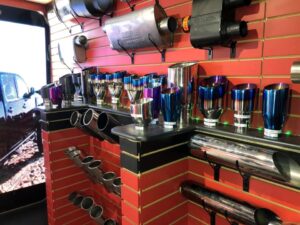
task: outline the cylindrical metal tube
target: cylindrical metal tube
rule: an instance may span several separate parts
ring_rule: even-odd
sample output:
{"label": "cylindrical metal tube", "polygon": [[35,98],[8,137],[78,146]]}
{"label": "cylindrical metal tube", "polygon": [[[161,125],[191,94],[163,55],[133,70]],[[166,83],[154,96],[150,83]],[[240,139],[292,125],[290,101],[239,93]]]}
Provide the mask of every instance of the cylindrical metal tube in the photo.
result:
{"label": "cylindrical metal tube", "polygon": [[224,37],[224,38],[229,37],[234,37],[238,36],[243,37],[247,36],[248,32],[248,26],[246,22],[244,21],[240,21],[242,22],[234,22],[228,23],[224,25],[224,30],[221,32]]}
{"label": "cylindrical metal tube", "polygon": [[142,130],[149,125],[153,118],[152,115],[153,99],[149,98],[143,98],[139,100],[134,104],[131,104],[130,107],[131,116],[133,119],[136,125],[136,128]]}
{"label": "cylindrical metal tube", "polygon": [[78,193],[76,192],[72,192],[70,195],[69,193],[68,200],[74,204],[75,202],[75,200],[78,195]]}
{"label": "cylindrical metal tube", "polygon": [[90,163],[94,161],[94,157],[92,156],[87,156],[83,158],[81,162],[82,167],[88,174],[88,167]]}
{"label": "cylindrical metal tube", "polygon": [[117,222],[115,220],[111,219],[106,219],[104,223],[104,225],[117,225]]}
{"label": "cylindrical metal tube", "polygon": [[50,99],[52,103],[52,104],[57,105],[58,105],[58,108],[61,108],[63,97],[62,90],[62,86],[56,84],[56,85],[52,87],[49,89]]}
{"label": "cylindrical metal tube", "polygon": [[227,87],[227,85],[228,81],[226,77],[222,76],[212,76],[201,81],[199,87],[199,109],[203,115],[204,117],[204,124],[207,126],[216,126],[217,121],[218,122],[221,115],[223,111],[223,98],[225,94]]}
{"label": "cylindrical metal tube", "polygon": [[107,172],[103,174],[102,183],[103,181],[104,186],[108,192],[113,192],[113,182],[116,177],[116,174],[113,172]]}
{"label": "cylindrical metal tube", "polygon": [[300,164],[292,157],[285,153],[243,144],[207,136],[195,135],[190,139],[191,154],[196,157],[229,167],[234,169],[238,168],[241,172],[263,178],[269,180],[298,188],[300,188]]}
{"label": "cylindrical metal tube", "polygon": [[101,160],[95,160],[88,164],[88,165],[87,169],[89,174],[93,177],[95,182],[97,183],[101,183],[102,182],[103,172],[101,168],[102,168],[102,164]]}
{"label": "cylindrical metal tube", "polygon": [[121,194],[121,188],[122,182],[121,184],[121,179],[122,178],[118,177],[114,179],[113,182],[112,187],[113,185],[113,192],[118,195],[120,196]]}
{"label": "cylindrical metal tube", "polygon": [[291,79],[292,83],[294,83],[299,84],[300,82],[300,62],[294,62],[291,68]]}
{"label": "cylindrical metal tube", "polygon": [[98,205],[94,205],[90,210],[89,213],[90,217],[94,220],[99,224],[102,225],[104,224],[103,213],[103,207]]}
{"label": "cylindrical metal tube", "polygon": [[76,127],[82,129],[83,127],[83,122],[82,124],[83,120],[82,122],[83,117],[82,114],[77,111],[75,111],[71,114],[70,121],[71,126]]}
{"label": "cylindrical metal tube", "polygon": [[105,138],[103,134],[99,130],[98,125],[98,121],[99,115],[95,110],[91,109],[89,109],[84,113],[83,120],[84,128],[89,130],[93,135],[101,139],[103,139]]}
{"label": "cylindrical metal tube", "polygon": [[80,167],[82,166],[81,155],[81,151],[76,148],[77,147],[71,146],[73,147],[69,147],[65,152],[68,156],[76,165]]}
{"label": "cylindrical metal tube", "polygon": [[73,83],[72,76],[70,73],[59,78],[59,81],[61,85],[62,89],[64,107],[70,107],[71,105],[71,103],[74,98],[75,91],[75,87]]}
{"label": "cylindrical metal tube", "polygon": [[158,86],[154,87],[148,86],[148,88],[144,88],[143,94],[144,98],[151,98],[153,99],[152,112],[153,119],[158,121],[161,105],[161,86]]}
{"label": "cylindrical metal tube", "polygon": [[161,110],[163,115],[164,121],[164,127],[167,128],[172,128],[176,127],[178,122],[180,121],[181,109],[181,97],[182,93],[180,89],[181,88],[175,87],[167,89],[166,89],[162,91],[161,96]]}
{"label": "cylindrical metal tube", "polygon": [[80,207],[80,206],[82,202],[84,197],[82,195],[78,194],[74,200],[73,203],[75,206]]}
{"label": "cylindrical metal tube", "polygon": [[96,97],[97,103],[97,105],[103,105],[105,103],[105,99],[107,91],[107,84],[105,82],[105,74],[99,74],[101,75],[97,75],[95,80],[94,81],[92,85],[93,85],[93,90]]}
{"label": "cylindrical metal tube", "polygon": [[119,137],[113,134],[112,134],[111,130],[115,127],[120,125],[120,122],[117,120],[112,116],[104,112],[103,112],[99,115],[98,120],[98,127],[99,131],[105,134],[105,139],[109,141],[111,143],[118,143],[119,141]]}
{"label": "cylindrical metal tube", "polygon": [[284,83],[280,83],[276,84],[272,84],[265,87],[263,91],[263,106],[264,130],[264,134],[269,137],[276,138],[281,134],[283,126],[285,122],[287,117],[289,99],[289,85]]}
{"label": "cylindrical metal tube", "polygon": [[206,208],[222,214],[234,220],[243,224],[252,225],[263,225],[270,224],[274,222],[281,224],[281,220],[276,214],[269,210],[261,208],[257,209],[251,206],[245,205],[234,200],[224,196],[216,192],[208,190],[193,182],[184,182],[181,186],[181,193],[187,198],[201,205]]}
{"label": "cylindrical metal tube", "polygon": [[180,122],[184,123],[188,122],[189,118],[191,115],[191,110],[193,109],[197,96],[198,72],[198,63],[196,62],[182,62],[184,63],[180,63],[172,65],[168,68],[168,86],[171,87],[177,87],[181,89],[182,94],[181,98],[182,110]]}
{"label": "cylindrical metal tube", "polygon": [[168,18],[165,12],[161,6],[156,4],[152,6],[137,10],[122,16],[112,18],[105,21],[105,25],[103,29],[107,34],[110,42],[110,45],[114,50],[133,49],[148,47],[152,47],[154,42],[157,46],[162,47],[166,47],[171,46],[173,41],[173,37],[172,32],[174,32],[174,27],[177,27],[177,21],[173,19],[166,19]]}
{"label": "cylindrical metal tube", "polygon": [[54,87],[54,83],[50,83],[52,84],[48,84],[44,86],[40,89],[40,94],[43,99],[44,105],[46,110],[48,110],[52,109],[52,103],[50,99],[50,88]]}
{"label": "cylindrical metal tube", "polygon": [[94,199],[91,197],[84,197],[82,201],[80,206],[81,208],[82,209],[86,211],[90,211],[90,210],[94,205]]}
{"label": "cylindrical metal tube", "polygon": [[256,93],[256,88],[257,88],[255,84],[245,83],[247,84],[240,84],[233,87],[231,91],[232,108],[234,111],[234,125],[239,128],[246,128],[250,125],[251,119],[251,114],[254,109],[254,104]]}

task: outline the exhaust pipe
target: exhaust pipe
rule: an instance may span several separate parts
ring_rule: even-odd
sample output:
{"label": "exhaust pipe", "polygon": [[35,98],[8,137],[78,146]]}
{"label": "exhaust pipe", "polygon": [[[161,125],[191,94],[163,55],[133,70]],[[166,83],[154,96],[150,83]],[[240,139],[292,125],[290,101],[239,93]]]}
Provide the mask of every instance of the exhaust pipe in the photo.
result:
{"label": "exhaust pipe", "polygon": [[81,203],[80,208],[86,211],[90,211],[90,210],[94,205],[94,199],[91,197],[84,197]]}
{"label": "exhaust pipe", "polygon": [[114,135],[112,135],[111,130],[114,127],[121,124],[118,121],[111,116],[109,116],[105,113],[103,113],[99,114],[92,109],[88,109],[85,113],[83,117],[83,123],[85,127],[86,128],[96,136],[102,140],[105,139],[111,143],[118,143],[119,139]]}
{"label": "exhaust pipe", "polygon": [[110,115],[106,113],[103,112],[99,115],[98,120],[98,127],[99,131],[105,134],[105,139],[106,139],[111,143],[118,143],[119,141],[119,137],[115,135],[113,135],[111,131],[112,129],[113,128],[120,125],[119,121],[118,121]]}
{"label": "exhaust pipe", "polygon": [[71,114],[70,121],[71,126],[79,128],[79,129],[83,129],[84,125],[83,127],[83,118],[82,114],[77,111],[75,111]]}
{"label": "exhaust pipe", "polygon": [[82,166],[81,161],[81,151],[76,148],[77,147],[71,146],[73,147],[69,147],[65,152],[65,153],[76,165],[80,167]]}
{"label": "exhaust pipe", "polygon": [[102,216],[103,216],[103,210],[102,206],[96,205],[95,205],[90,209],[89,213],[90,217],[98,223],[98,224],[102,225],[104,224],[104,220]]}
{"label": "exhaust pipe", "polygon": [[82,195],[78,194],[74,200],[73,204],[78,207],[80,207],[84,197]]}
{"label": "exhaust pipe", "polygon": [[105,173],[104,174],[102,180],[105,188],[106,188],[107,191],[111,193],[111,191],[112,193],[114,189],[113,188],[113,182],[116,177],[116,174],[113,172],[107,172]]}
{"label": "exhaust pipe", "polygon": [[115,220],[111,219],[107,219],[106,221],[105,219],[104,225],[117,225],[117,222]]}
{"label": "exhaust pipe", "polygon": [[231,168],[237,169],[241,172],[252,175],[276,182],[282,183],[293,187],[300,188],[300,166],[298,162],[288,154],[281,152],[261,148],[253,146],[220,139],[212,137],[199,135],[195,135],[190,139],[191,154],[196,157]]}
{"label": "exhaust pipe", "polygon": [[218,213],[223,214],[226,218],[230,218],[234,220],[243,224],[252,225],[262,225],[277,224],[281,224],[282,222],[278,216],[270,210],[262,208],[255,208],[251,206],[246,205],[233,200],[218,193],[208,190],[193,182],[184,182],[181,186],[181,192],[186,198],[203,206],[204,209],[209,209]]}
{"label": "exhaust pipe", "polygon": [[118,177],[114,179],[112,184],[113,188],[113,192],[119,196],[121,196],[121,188],[122,182],[121,184],[121,179],[122,178]]}
{"label": "exhaust pipe", "polygon": [[88,164],[87,170],[89,174],[93,179],[96,183],[102,183],[103,171],[101,170],[102,166],[102,161],[100,160],[96,160],[92,161],[92,162]]}
{"label": "exhaust pipe", "polygon": [[68,200],[74,204],[75,204],[75,200],[79,194],[76,192],[72,192],[70,195],[69,193]]}

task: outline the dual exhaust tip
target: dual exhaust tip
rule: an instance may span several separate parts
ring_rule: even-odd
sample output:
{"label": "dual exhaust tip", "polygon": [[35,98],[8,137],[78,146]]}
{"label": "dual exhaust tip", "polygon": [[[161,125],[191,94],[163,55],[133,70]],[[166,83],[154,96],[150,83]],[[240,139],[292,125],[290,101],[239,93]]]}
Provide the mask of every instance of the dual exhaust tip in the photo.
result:
{"label": "dual exhaust tip", "polygon": [[97,205],[92,197],[86,196],[81,195],[81,194],[76,192],[72,192],[69,196],[68,198],[73,204],[74,205],[89,213],[90,217],[91,218],[99,224],[102,225],[117,225],[117,222],[113,219],[107,218],[109,219],[105,219],[103,216],[104,209],[103,208],[101,205]]}
{"label": "dual exhaust tip", "polygon": [[89,109],[83,114],[79,113],[81,112],[76,111],[71,114],[70,121],[71,126],[76,127],[83,130],[89,134],[94,136],[100,139],[101,140],[106,140],[113,144],[118,143],[119,143],[119,137],[117,136],[112,134],[111,129],[115,127],[120,125],[120,122],[112,116],[104,112],[100,113],[98,113],[94,110],[93,109]]}
{"label": "dual exhaust tip", "polygon": [[79,150],[75,147],[69,147],[65,152],[65,153],[75,164],[76,165],[84,170],[88,175],[91,180],[95,183],[103,184],[106,190],[110,193],[114,193],[119,196],[121,195],[121,178],[117,176],[114,172],[104,172],[102,169],[102,161],[100,160],[95,160],[93,156],[87,156],[83,158],[81,155],[81,151]]}

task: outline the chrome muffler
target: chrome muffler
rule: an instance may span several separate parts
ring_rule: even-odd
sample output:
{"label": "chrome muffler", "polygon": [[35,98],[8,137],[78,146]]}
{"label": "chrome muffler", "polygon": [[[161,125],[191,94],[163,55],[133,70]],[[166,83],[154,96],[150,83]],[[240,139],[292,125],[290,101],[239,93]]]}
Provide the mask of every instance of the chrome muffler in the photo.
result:
{"label": "chrome muffler", "polygon": [[217,122],[218,122],[220,117],[223,112],[223,98],[225,94],[227,87],[228,81],[226,77],[224,76],[212,76],[201,81],[199,85],[199,109],[202,114],[203,114],[204,118],[204,125],[211,127],[212,127],[216,126]]}
{"label": "chrome muffler", "polygon": [[251,114],[254,109],[254,105],[256,93],[257,88],[255,84],[245,83],[247,84],[240,84],[233,87],[231,91],[232,107],[234,111],[234,126],[238,128],[239,129],[248,128],[251,122]]}
{"label": "chrome muffler", "polygon": [[223,215],[227,218],[243,224],[252,225],[263,225],[278,224],[282,224],[282,222],[278,216],[273,212],[267,209],[261,208],[255,208],[252,206],[243,204],[228,197],[222,195],[217,192],[212,191],[204,188],[198,184],[194,182],[184,182],[180,188],[182,195],[192,201],[201,205],[205,209],[214,211]]}
{"label": "chrome muffler", "polygon": [[103,30],[107,35],[110,42],[110,47],[115,50],[134,49],[148,47],[154,47],[154,44],[159,47],[171,47],[173,43],[173,34],[177,28],[177,22],[175,18],[167,16],[163,8],[159,4],[155,4],[155,5],[140,9],[124,15],[106,20]]}
{"label": "chrome muffler", "polygon": [[264,135],[268,137],[275,138],[279,137],[282,132],[282,128],[287,118],[288,111],[289,95],[289,85],[284,83],[279,83],[277,84],[272,84],[265,87],[263,91],[263,107],[264,129]]}
{"label": "chrome muffler", "polygon": [[190,142],[191,154],[196,157],[214,163],[226,166],[230,168],[237,169],[241,172],[247,174],[260,177],[269,180],[279,183],[298,188],[300,188],[300,165],[296,159],[288,154],[282,152],[266,149],[245,144],[242,144],[227,140],[220,139],[212,137],[200,135],[196,135],[191,138]]}

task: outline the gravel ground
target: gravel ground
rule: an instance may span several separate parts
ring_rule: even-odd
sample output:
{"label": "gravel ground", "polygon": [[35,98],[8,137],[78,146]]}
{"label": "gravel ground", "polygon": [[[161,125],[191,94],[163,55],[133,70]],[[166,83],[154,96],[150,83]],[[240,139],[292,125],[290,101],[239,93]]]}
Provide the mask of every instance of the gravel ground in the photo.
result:
{"label": "gravel ground", "polygon": [[38,150],[37,144],[33,141],[29,141],[24,144],[13,154],[5,161],[3,165],[0,169],[0,193],[7,192],[26,187],[44,182],[45,182],[45,178],[44,159],[42,154]]}

